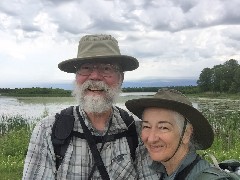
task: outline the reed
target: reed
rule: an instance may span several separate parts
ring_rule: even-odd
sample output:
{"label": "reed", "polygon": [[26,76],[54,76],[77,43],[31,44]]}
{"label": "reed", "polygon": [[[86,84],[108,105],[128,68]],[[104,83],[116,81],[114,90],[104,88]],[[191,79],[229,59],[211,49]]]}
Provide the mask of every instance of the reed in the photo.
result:
{"label": "reed", "polygon": [[[0,116],[0,128],[1,132],[0,137],[0,167],[1,179],[21,179],[23,168],[24,163],[24,159],[26,154],[31,132],[34,127],[36,122],[44,116],[47,116],[48,114],[47,110],[44,110],[43,116],[39,118],[32,120],[25,118],[21,116]],[[215,110],[211,111],[207,108],[202,110],[203,114],[208,118],[210,122],[214,129],[215,139],[212,147],[205,151],[200,151],[200,154],[211,153],[220,161],[227,159],[236,159],[240,160],[240,120],[240,111],[226,111],[220,110],[219,112]],[[28,123],[33,121],[34,123]]]}
{"label": "reed", "polygon": [[11,117],[3,115],[0,118],[0,132],[1,130],[0,139],[0,167],[1,179],[10,179],[12,180],[17,179],[21,179],[23,169],[24,161],[26,154],[29,141],[31,132],[34,126],[34,123],[28,123],[31,121],[28,119],[26,119],[21,116],[13,116]]}
{"label": "reed", "polygon": [[14,116],[10,117],[12,116],[1,115],[0,118],[0,135],[2,136],[7,133],[11,131],[16,131],[20,129],[25,128],[31,130],[32,128],[31,124],[30,124],[28,119],[26,119],[19,115]]}
{"label": "reed", "polygon": [[218,161],[222,161],[228,159],[235,159],[240,160],[240,140],[239,142],[240,136],[240,112],[238,111],[205,111],[204,114],[208,119],[214,130],[214,133],[215,137],[213,145],[208,150],[201,152],[204,154],[212,154],[216,157],[217,157]]}

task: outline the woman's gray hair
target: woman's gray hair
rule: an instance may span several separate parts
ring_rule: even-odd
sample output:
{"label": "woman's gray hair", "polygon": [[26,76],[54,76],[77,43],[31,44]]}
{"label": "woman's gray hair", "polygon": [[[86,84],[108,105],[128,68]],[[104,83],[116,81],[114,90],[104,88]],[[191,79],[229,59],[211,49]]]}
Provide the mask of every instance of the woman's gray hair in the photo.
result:
{"label": "woman's gray hair", "polygon": [[[179,132],[179,134],[180,136],[183,130],[184,124],[185,119],[187,121],[187,125],[186,128],[189,128],[187,127],[191,125],[191,124],[186,118],[179,113],[175,111],[172,111],[174,116],[175,121],[177,125]],[[194,128],[190,138],[190,141],[189,145],[190,149],[197,150],[197,149],[201,149],[199,145],[194,139]]]}

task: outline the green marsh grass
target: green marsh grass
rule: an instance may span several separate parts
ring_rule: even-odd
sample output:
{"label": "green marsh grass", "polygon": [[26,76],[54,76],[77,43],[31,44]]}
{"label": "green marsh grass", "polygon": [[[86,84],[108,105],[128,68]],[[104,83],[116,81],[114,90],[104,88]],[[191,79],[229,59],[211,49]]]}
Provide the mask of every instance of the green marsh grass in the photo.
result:
{"label": "green marsh grass", "polygon": [[240,161],[240,140],[239,142],[240,136],[240,111],[234,111],[216,112],[210,112],[208,111],[203,114],[207,117],[211,124],[214,130],[214,133],[215,137],[213,145],[207,150],[200,152],[203,154],[211,154],[215,156],[219,162],[223,161],[227,159],[235,159]]}
{"label": "green marsh grass", "polygon": [[[203,100],[205,101],[194,101],[199,103],[199,107],[205,116],[207,117],[214,129],[215,139],[212,147],[205,151],[199,151],[200,154],[213,154],[217,159],[220,162],[227,159],[235,159],[240,160],[240,111],[238,111],[239,105],[235,104],[229,104],[225,102],[219,103]],[[45,109],[42,116],[34,121],[24,118],[21,116],[15,116],[11,117],[7,116],[0,116],[0,167],[1,179],[6,180],[15,180],[21,179],[25,157],[30,137],[34,124],[29,124],[29,122],[35,122],[44,117],[48,115],[48,109]],[[232,109],[233,106],[237,109]]]}
{"label": "green marsh grass", "polygon": [[30,136],[33,126],[28,123],[28,120],[20,116],[16,116],[10,117],[2,115],[0,118],[0,127],[1,131],[0,138],[0,167],[1,179],[8,180],[14,180],[21,179],[22,175],[23,166],[24,162],[23,162],[25,157],[29,141]]}

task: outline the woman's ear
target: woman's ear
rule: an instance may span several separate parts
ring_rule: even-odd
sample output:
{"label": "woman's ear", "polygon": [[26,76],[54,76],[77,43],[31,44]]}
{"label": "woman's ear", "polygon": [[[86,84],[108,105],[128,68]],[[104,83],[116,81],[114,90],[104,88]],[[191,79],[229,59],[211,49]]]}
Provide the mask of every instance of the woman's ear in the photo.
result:
{"label": "woman's ear", "polygon": [[183,140],[182,140],[184,144],[188,144],[189,143],[193,132],[193,128],[191,124],[188,123],[188,124],[185,131],[184,135]]}

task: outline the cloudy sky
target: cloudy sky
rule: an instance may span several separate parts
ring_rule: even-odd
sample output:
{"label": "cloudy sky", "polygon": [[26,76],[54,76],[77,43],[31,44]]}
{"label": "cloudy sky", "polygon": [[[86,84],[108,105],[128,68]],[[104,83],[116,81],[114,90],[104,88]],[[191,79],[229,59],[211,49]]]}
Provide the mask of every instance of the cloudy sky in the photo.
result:
{"label": "cloudy sky", "polygon": [[111,34],[119,41],[119,45],[122,54],[130,55],[135,57],[140,61],[140,66],[137,70],[126,73],[125,80],[129,81],[134,80],[156,78],[162,79],[181,78],[198,78],[203,68],[212,67],[217,64],[221,64],[230,59],[240,60],[240,0],[235,0],[115,0],[0,0],[0,88],[27,85],[37,83],[44,83],[63,82],[73,80],[74,75],[62,72],[57,68],[58,63],[64,60],[77,57],[77,47],[81,36],[88,34]]}

